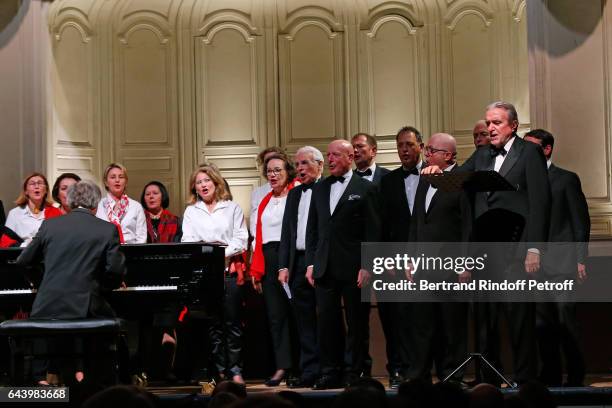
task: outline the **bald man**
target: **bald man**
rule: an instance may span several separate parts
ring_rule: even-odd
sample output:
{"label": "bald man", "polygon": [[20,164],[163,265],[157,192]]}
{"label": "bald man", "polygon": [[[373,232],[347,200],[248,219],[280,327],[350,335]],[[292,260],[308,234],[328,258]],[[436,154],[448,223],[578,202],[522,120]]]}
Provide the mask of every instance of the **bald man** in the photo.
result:
{"label": "bald man", "polygon": [[[467,304],[459,302],[447,303],[419,303],[411,316],[405,316],[410,322],[411,330],[403,330],[401,335],[408,336],[407,342],[410,346],[410,359],[406,376],[406,380],[420,379],[431,382],[431,369],[434,362],[437,378],[444,379],[449,375],[461,364],[467,353]],[[469,198],[465,192],[446,192],[438,190],[421,176],[417,189],[410,226],[409,242],[448,242],[449,246],[441,246],[439,254],[427,253],[428,256],[466,256],[457,250],[457,242],[464,242],[468,240],[471,227],[471,212]],[[429,165],[435,165],[445,172],[457,172],[456,157],[456,142],[453,136],[443,133],[438,133],[431,136],[425,147],[425,156]],[[415,280],[425,279],[431,281],[445,280],[449,282],[468,281],[470,277],[469,271],[459,275],[454,272],[432,271],[419,271],[413,276]],[[463,380],[463,370],[454,374],[453,380],[459,382]]]}
{"label": "bald man", "polygon": [[476,122],[473,131],[473,138],[474,144],[477,149],[482,146],[490,145],[491,140],[487,125],[485,120],[480,120]]}
{"label": "bald man", "polygon": [[[361,242],[379,242],[380,222],[378,218],[377,187],[353,173],[354,149],[348,141],[336,140],[328,145],[327,160],[331,176],[314,185],[308,218],[306,238],[306,278],[315,288],[318,317],[320,360],[321,375],[314,385],[313,389],[326,389],[342,387],[356,379],[362,373],[365,355],[364,344],[365,323],[363,317],[360,289],[368,284],[370,276],[361,263]],[[345,343],[344,322],[342,316],[342,303],[344,308],[347,331]],[[346,363],[344,357],[345,344],[347,352]]]}

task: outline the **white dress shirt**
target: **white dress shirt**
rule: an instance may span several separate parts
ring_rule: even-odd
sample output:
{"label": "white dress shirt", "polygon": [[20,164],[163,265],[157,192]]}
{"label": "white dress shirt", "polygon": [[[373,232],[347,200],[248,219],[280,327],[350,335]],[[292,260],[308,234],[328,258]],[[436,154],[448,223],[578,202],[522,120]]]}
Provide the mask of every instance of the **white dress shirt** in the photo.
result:
{"label": "white dress shirt", "polygon": [[254,189],[251,194],[251,202],[249,223],[251,235],[255,237],[256,229],[257,213],[259,204],[266,195],[271,191],[271,187],[268,181],[267,183]]}
{"label": "white dress shirt", "polygon": [[44,211],[42,211],[36,215],[32,213],[28,205],[27,204],[22,207],[16,207],[9,211],[5,224],[5,226],[15,232],[18,236],[25,241],[20,245],[23,247],[27,246],[32,239],[36,234],[45,218],[44,217]]}
{"label": "white dress shirt", "polygon": [[226,257],[241,253],[247,249],[248,235],[243,212],[239,205],[233,201],[224,201],[218,202],[212,212],[208,210],[206,205],[203,201],[199,200],[196,204],[190,205],[185,209],[182,224],[183,235],[181,241],[184,242],[199,242],[220,243],[226,245],[225,252]]}
{"label": "white dress shirt", "polygon": [[[433,197],[437,191],[437,188],[436,188],[432,185],[429,186],[426,196],[425,211],[426,212],[428,212],[429,207],[433,198]],[[449,172],[455,167],[456,163],[453,163],[453,164],[447,167],[442,171],[446,172]]]}
{"label": "white dress shirt", "polygon": [[[128,208],[120,224],[125,244],[135,244],[146,243],[147,239],[147,228],[145,214],[143,209],[140,203],[128,197]],[[99,202],[96,214],[97,217],[105,221],[109,221],[104,204],[106,200],[111,200],[113,207],[115,204],[115,199],[109,194]]]}
{"label": "white dress shirt", "polygon": [[296,250],[305,250],[305,245],[306,233],[309,211],[311,201],[312,193],[312,188],[302,192],[298,208],[297,230],[296,245]]}
{"label": "white dress shirt", "polygon": [[510,150],[512,145],[513,144],[516,137],[517,136],[513,136],[510,140],[507,141],[503,148],[506,152],[506,154],[504,155],[498,154],[495,158],[494,170],[498,173],[502,166],[504,161],[507,156],[507,154]]}
{"label": "white dress shirt", "polygon": [[[371,166],[368,167],[368,169],[363,170],[366,171],[369,169],[371,170],[372,174],[367,176],[362,176],[362,178],[371,182],[373,181],[375,170],[376,172],[376,164],[374,161]],[[358,173],[361,171],[356,169],[355,171]]]}
{"label": "white dress shirt", "polygon": [[279,242],[281,238],[282,226],[282,221],[284,214],[287,198],[287,194],[283,197],[272,197],[263,211],[261,220],[262,224],[262,245],[271,242]]}
{"label": "white dress shirt", "polygon": [[411,214],[413,211],[414,203],[417,189],[420,177],[420,174],[423,163],[422,160],[417,163],[416,168],[418,172],[418,175],[410,175],[404,179],[405,191]]}
{"label": "white dress shirt", "polygon": [[330,192],[330,214],[334,214],[333,213],[339,201],[347,187],[353,175],[353,171],[350,170],[342,176],[344,178],[344,182],[340,183],[341,182],[336,181],[331,185]]}

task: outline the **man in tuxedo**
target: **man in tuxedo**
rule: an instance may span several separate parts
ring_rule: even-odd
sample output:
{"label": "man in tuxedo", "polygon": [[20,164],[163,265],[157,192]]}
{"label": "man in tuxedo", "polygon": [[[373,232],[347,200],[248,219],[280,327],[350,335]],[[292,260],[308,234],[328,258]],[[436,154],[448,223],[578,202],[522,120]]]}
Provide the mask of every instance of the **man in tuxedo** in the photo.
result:
{"label": "man in tuxedo", "polygon": [[[494,170],[504,177],[517,190],[507,191],[479,192],[475,194],[473,211],[478,225],[478,218],[492,210],[503,210],[522,217],[526,222],[520,240],[534,246],[526,248],[520,253],[511,243],[507,243],[504,249],[494,256],[489,255],[488,264],[498,264],[497,268],[487,268],[484,278],[495,280],[535,279],[535,274],[540,268],[541,243],[547,242],[549,228],[551,196],[545,158],[541,149],[517,136],[516,132],[519,124],[517,111],[512,104],[500,101],[487,106],[485,117],[491,139],[490,147],[477,149],[467,161],[461,166],[461,170],[468,171]],[[535,330],[535,308],[533,303],[480,303],[479,311],[480,331],[480,351],[496,365],[500,368],[499,332],[497,327],[500,313],[504,311],[507,317],[513,352],[514,380],[520,384],[536,378],[536,362],[533,357],[536,353]],[[488,382],[499,383],[499,379],[492,377],[492,373],[487,370],[485,378]],[[436,165],[425,168],[424,173],[442,172]],[[487,228],[500,228],[493,225]],[[483,234],[475,229],[474,233]]]}
{"label": "man in tuxedo", "polygon": [[473,132],[473,139],[474,145],[477,149],[482,146],[486,146],[490,144],[490,136],[489,132],[487,128],[486,121],[481,119],[477,121],[474,127]]}
{"label": "man in tuxedo", "polygon": [[[44,262],[44,274],[32,307],[31,317],[41,319],[78,319],[90,317],[114,317],[114,312],[105,299],[107,292],[120,286],[124,275],[124,257],[119,251],[119,237],[117,228],[112,224],[96,218],[95,214],[101,195],[99,187],[91,181],[80,181],[69,189],[67,199],[72,211],[66,215],[44,221],[33,240],[24,250],[17,260],[18,265],[37,265]],[[83,372],[76,372],[76,378],[79,382],[83,379]]]}
{"label": "man in tuxedo", "polygon": [[[431,383],[431,368],[434,361],[438,378],[442,380],[452,373],[461,363],[467,354],[467,328],[468,304],[459,302],[439,302],[432,303],[426,302],[415,304],[414,311],[410,319],[411,330],[407,332],[410,339],[411,364],[408,368],[407,379],[421,379]],[[422,243],[440,242],[449,243],[438,248],[428,248],[427,256],[457,257],[466,255],[457,243],[469,240],[472,219],[469,199],[466,192],[446,192],[438,190],[421,176],[418,186],[410,226],[409,242]],[[456,142],[453,136],[443,133],[437,133],[430,137],[425,148],[425,156],[429,165],[436,165],[444,172],[458,172],[456,161]],[[413,276],[414,280],[426,279],[430,281],[444,280],[448,282],[467,281],[471,278],[470,272],[466,271],[459,275],[452,271],[437,271],[420,271]],[[463,371],[459,371],[451,380],[462,382]]]}
{"label": "man in tuxedo", "polygon": [[390,172],[389,170],[383,167],[378,166],[375,162],[377,151],[377,142],[374,137],[366,133],[357,133],[352,137],[351,142],[354,149],[354,158],[356,169],[355,174],[378,185],[383,176]]}
{"label": "man in tuxedo", "polygon": [[[423,144],[422,136],[416,128],[409,126],[405,126],[400,129],[396,135],[396,143],[398,156],[401,162],[401,166],[383,177],[380,186],[380,194],[382,213],[382,239],[386,242],[408,242],[411,216],[419,180],[420,171],[423,166],[421,155]],[[380,313],[381,322],[386,341],[387,367],[390,376],[389,383],[392,388],[397,388],[403,380],[409,366],[410,344],[409,332],[411,327],[410,318],[412,305],[408,303],[379,302],[378,306]],[[404,278],[398,274],[386,277],[390,280],[398,280]]]}
{"label": "man in tuxedo", "polygon": [[[356,169],[355,174],[379,186],[382,177],[390,172],[389,169],[379,166],[375,162],[377,151],[377,142],[376,138],[366,133],[357,133],[352,137],[351,142],[354,148],[355,162]],[[369,353],[369,337],[370,332],[369,327],[371,304],[364,301],[364,319],[366,326],[365,333],[365,343],[366,357],[364,363],[364,376],[371,376],[372,359]],[[384,305],[378,308],[379,314],[382,324],[389,322],[392,317],[386,316],[387,310]]]}
{"label": "man in tuxedo", "polygon": [[[362,373],[365,354],[363,337],[365,325],[363,321],[361,298],[361,289],[369,283],[370,275],[361,263],[361,242],[378,242],[380,228],[378,216],[377,189],[373,184],[355,175],[351,169],[355,151],[347,140],[335,140],[328,145],[327,160],[331,176],[316,184],[313,190],[308,219],[306,248],[307,280],[314,286],[317,300],[321,375],[314,385],[315,389],[337,388],[353,380]],[[350,361],[344,362],[345,335],[342,314],[343,303],[347,328],[346,347]],[[344,365],[345,377],[341,378],[341,370]]]}
{"label": "man in tuxedo", "polygon": [[300,348],[300,364],[301,376],[299,380],[288,384],[290,388],[312,387],[319,374],[319,360],[317,343],[316,320],[316,302],[315,291],[306,279],[306,265],[305,261],[306,239],[306,230],[313,187],[321,178],[324,162],[322,153],[317,149],[311,146],[304,146],[297,151],[295,157],[295,165],[301,185],[291,190],[288,195],[283,220],[279,252],[279,274],[278,278],[281,284],[288,284],[292,295],[291,301],[299,334]]}
{"label": "man in tuxedo", "polygon": [[[551,219],[548,240],[550,244],[542,259],[541,279],[555,282],[571,279],[581,282],[587,278],[586,262],[590,232],[590,221],[587,202],[582,190],[579,177],[574,173],[554,165],[551,160],[554,144],[554,136],[544,129],[535,129],[525,134],[525,140],[535,143],[541,146],[547,160],[548,172],[552,195]],[[548,386],[562,386],[561,349],[567,366],[567,386],[583,386],[585,366],[576,319],[576,303],[557,297],[554,301],[536,304],[536,325],[542,364],[540,380]]]}

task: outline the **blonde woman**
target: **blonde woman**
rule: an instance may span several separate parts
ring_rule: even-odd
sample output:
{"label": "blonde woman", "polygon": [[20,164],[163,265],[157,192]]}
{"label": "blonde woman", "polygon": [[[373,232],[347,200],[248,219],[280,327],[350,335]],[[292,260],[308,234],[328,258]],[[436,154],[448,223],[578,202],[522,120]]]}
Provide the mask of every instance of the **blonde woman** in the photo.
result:
{"label": "blonde woman", "polygon": [[127,170],[124,166],[118,163],[111,163],[106,168],[103,175],[104,183],[107,194],[100,202],[98,206],[96,216],[99,218],[112,223],[116,225],[119,231],[121,243],[130,244],[146,243],[147,239],[147,228],[145,214],[141,204],[137,201],[130,198],[125,194],[128,180]]}
{"label": "blonde woman", "polygon": [[247,248],[248,235],[243,212],[239,205],[233,201],[223,178],[216,167],[207,164],[195,170],[190,179],[190,200],[183,217],[183,242],[206,242],[226,245],[225,251],[226,263],[225,280],[224,319],[214,318],[209,330],[212,347],[212,354],[219,376],[240,383],[244,383],[242,376],[242,329],[240,317],[242,298],[241,287],[244,281],[244,252]]}

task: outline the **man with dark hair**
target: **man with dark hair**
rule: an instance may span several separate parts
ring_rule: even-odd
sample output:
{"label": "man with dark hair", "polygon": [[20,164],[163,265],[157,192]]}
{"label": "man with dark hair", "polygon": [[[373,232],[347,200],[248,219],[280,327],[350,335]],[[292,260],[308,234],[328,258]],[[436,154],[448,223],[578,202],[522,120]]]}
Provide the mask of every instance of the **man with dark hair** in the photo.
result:
{"label": "man with dark hair", "polygon": [[[306,234],[306,279],[315,287],[318,315],[321,376],[315,384],[314,389],[336,388],[350,382],[362,373],[365,353],[364,346],[364,325],[362,312],[361,289],[369,283],[370,273],[363,267],[361,257],[361,242],[378,242],[380,227],[378,218],[377,189],[373,184],[353,174],[352,168],[354,153],[352,145],[347,140],[335,140],[329,144],[327,154],[328,164],[331,175],[321,182],[315,184],[312,194]],[[342,315],[342,303],[344,307],[347,328],[346,343]],[[343,353],[345,344],[350,353],[346,362]],[[341,378],[341,369],[344,365],[345,377]]]}
{"label": "man with dark hair", "polygon": [[[517,189],[510,191],[477,192],[474,197],[474,216],[478,225],[478,218],[492,210],[501,211],[520,217],[525,221],[520,241],[530,244],[528,248],[522,243],[520,252],[512,243],[507,243],[493,256],[489,255],[488,265],[497,264],[495,268],[486,268],[486,278],[499,281],[505,280],[531,279],[540,268],[541,243],[547,242],[549,228],[551,196],[545,158],[540,148],[518,137],[516,132],[519,124],[517,111],[511,103],[499,101],[487,106],[485,118],[491,138],[490,148],[478,148],[460,168],[466,171],[479,171],[492,170],[497,172]],[[513,353],[514,381],[520,384],[536,378],[536,363],[533,357],[536,352],[535,329],[535,308],[533,303],[490,303],[481,303],[478,311],[480,323],[480,351],[496,365],[500,366],[499,318],[502,312],[506,314]],[[503,231],[497,231],[498,225],[485,226],[486,231],[503,237]],[[493,377],[491,371],[486,371],[485,381],[499,383],[499,379]],[[423,171],[428,174],[441,172],[438,166],[432,165]]]}
{"label": "man with dark hair", "polygon": [[385,174],[390,173],[388,169],[379,166],[374,162],[377,154],[377,141],[374,137],[366,133],[358,133],[352,137],[351,142],[354,149],[356,171],[355,174],[378,185],[381,179]]}
{"label": "man with dark hair", "polygon": [[[574,173],[556,166],[551,161],[554,144],[554,136],[544,129],[535,129],[525,134],[525,140],[535,143],[541,146],[547,160],[548,172],[552,195],[551,220],[548,241],[561,244],[551,244],[543,257],[540,277],[548,281],[562,281],[566,279],[574,279],[581,283],[587,278],[586,263],[590,230],[590,221],[586,199],[582,190],[579,177]],[[561,350],[567,366],[567,386],[582,386],[585,374],[585,364],[579,338],[579,332],[576,319],[576,303],[555,298],[556,302],[539,303],[536,307],[536,324],[542,362],[540,381],[549,386],[560,386],[562,382]]]}
{"label": "man with dark hair", "polygon": [[[375,137],[366,133],[361,132],[354,135],[350,141],[354,149],[356,171],[355,169],[355,174],[373,183],[378,186],[383,176],[389,173],[389,169],[377,165],[375,161],[377,153],[377,141]],[[366,325],[365,332],[365,343],[366,357],[364,363],[364,376],[371,376],[372,359],[369,353],[369,348],[370,330],[369,326],[371,305],[369,302],[363,302],[364,308],[364,321]],[[384,316],[387,310],[384,304],[381,308],[379,304],[378,309],[381,321],[386,323],[393,319],[393,316]]]}
{"label": "man with dark hair", "polygon": [[[380,185],[382,214],[382,239],[386,242],[408,242],[411,218],[420,176],[420,171],[423,166],[421,158],[421,152],[423,148],[423,141],[420,132],[412,126],[405,126],[400,129],[396,136],[397,153],[402,165],[383,177]],[[389,381],[392,388],[397,388],[407,374],[407,370],[410,365],[410,318],[412,305],[407,303],[378,302],[381,321],[386,341],[387,367],[390,376]],[[387,279],[404,279],[399,275]]]}

